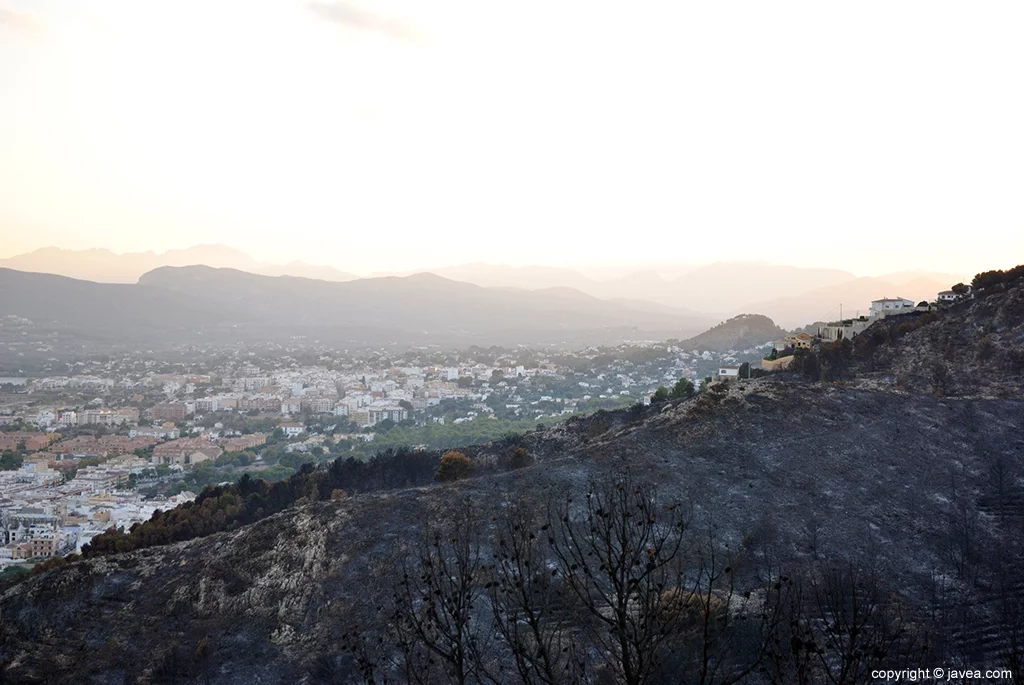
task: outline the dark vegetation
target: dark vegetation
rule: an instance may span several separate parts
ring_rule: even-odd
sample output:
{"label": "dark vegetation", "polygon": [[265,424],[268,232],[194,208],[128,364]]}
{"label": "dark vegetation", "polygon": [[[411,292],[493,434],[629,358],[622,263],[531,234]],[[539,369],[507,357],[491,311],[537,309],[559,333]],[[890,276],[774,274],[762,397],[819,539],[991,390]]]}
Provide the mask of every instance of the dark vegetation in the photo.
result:
{"label": "dark vegetation", "polygon": [[[405,448],[383,450],[369,460],[337,459],[320,469],[305,463],[295,475],[272,483],[245,474],[236,484],[206,487],[193,501],[166,512],[156,511],[149,522],[134,525],[127,533],[112,529],[96,537],[82,548],[82,556],[88,558],[188,540],[247,525],[293,506],[358,494],[427,485],[434,480],[441,482],[524,467],[532,463],[532,456],[518,444],[519,436],[506,434],[495,458],[475,461],[462,452],[451,451],[441,455],[436,452],[418,451]],[[36,568],[44,570],[76,560],[73,556],[54,560]]]}
{"label": "dark vegetation", "polygon": [[1024,265],[1019,265],[1007,270],[993,270],[979,273],[972,279],[972,287],[981,290],[986,290],[998,286],[1003,286],[1015,283],[1024,279]]}
{"label": "dark vegetation", "polygon": [[[573,420],[545,438],[557,442],[551,453],[529,436],[510,435],[492,447],[512,464],[519,449],[541,456],[532,466],[504,472],[486,452],[463,451],[482,471],[447,486],[373,491],[389,482],[310,478],[311,471],[276,487],[300,507],[182,545],[157,545],[128,554],[94,556],[37,577],[7,591],[0,611],[0,658],[8,662],[8,679],[40,682],[335,683],[750,683],[869,683],[871,670],[960,661],[998,668],[1020,658],[1021,464],[1013,418],[1020,415],[1020,402],[941,400],[771,380],[715,384],[692,399]],[[416,470],[422,485],[436,477],[440,454]],[[260,483],[252,493],[265,502],[273,496]],[[212,488],[200,507],[219,507]],[[934,440],[936,425],[946,426],[943,440]]]}
{"label": "dark vegetation", "polygon": [[1023,265],[1004,271],[991,271],[978,274],[973,280],[973,294],[962,283],[952,289],[966,299],[935,309],[889,317],[876,322],[852,339],[820,344],[811,350],[797,350],[786,372],[814,381],[832,382],[875,377],[890,380],[897,388],[944,396],[983,394],[1007,397],[1019,393],[1024,385],[1024,269]]}
{"label": "dark vegetation", "polygon": [[[897,660],[904,644],[912,650],[913,638],[887,639],[896,629],[876,619],[896,605],[867,597],[855,602],[862,613],[857,626],[841,623],[819,629],[809,606],[798,602],[802,585],[766,565],[760,576],[736,566],[745,562],[692,522],[692,512],[680,503],[659,498],[655,489],[625,474],[576,494],[553,496],[540,508],[523,500],[490,527],[481,524],[480,512],[467,502],[441,528],[426,527],[418,540],[391,559],[394,580],[382,604],[355,609],[370,621],[349,627],[343,636],[342,651],[330,664],[335,681],[435,683],[565,683],[620,682],[629,684],[682,682],[726,684],[740,682],[757,671],[789,675],[791,640],[782,640],[784,623],[803,629],[809,653],[822,658],[805,669],[810,676],[853,660],[849,668],[864,670],[884,659]],[[850,587],[861,591],[867,584],[850,576]],[[848,593],[845,576],[834,591]]]}
{"label": "dark vegetation", "polygon": [[[1011,668],[1018,683],[1024,675],[1024,443],[1020,438],[1020,392],[1011,399],[950,397],[961,382],[951,370],[943,392],[914,393],[915,383],[933,383],[936,363],[961,364],[984,382],[1018,382],[1007,361],[1019,345],[1024,297],[1018,283],[1001,280],[980,290],[978,298],[937,312],[890,317],[868,330],[872,334],[798,353],[793,372],[816,383],[787,383],[785,374],[766,380],[711,384],[699,394],[684,385],[658,394],[656,404],[574,418],[541,435],[504,435],[491,445],[448,452],[389,451],[365,463],[343,459],[272,484],[249,478],[235,485],[205,489],[198,500],[123,533],[107,532],[85,550],[86,558],[8,589],[0,606],[0,675],[15,682],[583,683],[807,685],[876,683],[872,670],[956,664]],[[873,392],[827,381],[899,373],[909,393]],[[421,489],[436,480],[450,485]]]}

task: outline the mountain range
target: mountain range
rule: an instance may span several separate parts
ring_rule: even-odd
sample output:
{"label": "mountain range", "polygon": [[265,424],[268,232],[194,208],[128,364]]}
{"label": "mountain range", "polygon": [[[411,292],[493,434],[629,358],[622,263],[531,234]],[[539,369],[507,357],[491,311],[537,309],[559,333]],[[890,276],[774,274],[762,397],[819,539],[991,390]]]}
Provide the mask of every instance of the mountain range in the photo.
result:
{"label": "mountain range", "polygon": [[[745,313],[765,314],[785,328],[796,328],[824,318],[838,318],[841,304],[844,312],[867,311],[871,300],[887,296],[933,301],[936,293],[968,278],[964,275],[908,271],[867,278],[839,269],[806,268],[753,262],[720,262],[701,266],[685,265],[605,273],[601,279],[569,268],[474,263],[374,276],[413,276],[424,271],[450,280],[486,287],[541,291],[557,288],[574,290],[592,297],[651,312],[659,311],[651,305],[659,305],[718,320]],[[272,276],[284,275],[340,282],[355,280],[359,277],[329,266],[315,266],[300,262],[283,265],[257,261],[240,250],[221,245],[205,245],[157,254],[152,252],[117,254],[104,249],[78,251],[46,248],[0,261],[0,267],[61,275],[98,282],[135,283],[143,274],[160,267],[202,265]]]}
{"label": "mountain range", "polygon": [[720,318],[743,313],[763,313],[786,327],[796,327],[817,319],[833,308],[837,317],[840,303],[850,310],[867,310],[871,301],[887,295],[933,300],[937,292],[965,278],[950,274],[918,272],[903,272],[872,278],[860,278],[844,270],[804,268],[773,264],[720,262],[686,269],[677,275],[668,277],[652,270],[641,270],[602,280],[590,278],[572,269],[536,266],[513,266],[480,263],[430,269],[431,273],[488,287],[509,287],[530,288],[569,287],[599,298],[640,300],[707,313]]}
{"label": "mountain range", "polygon": [[53,247],[42,248],[31,252],[0,260],[0,267],[25,271],[56,274],[78,279],[108,283],[135,283],[145,273],[161,266],[177,266],[204,265],[221,268],[229,268],[270,276],[288,275],[334,281],[348,281],[358,277],[329,266],[319,266],[296,261],[288,264],[275,264],[258,261],[242,251],[228,246],[213,244],[170,250],[162,253],[148,252],[118,254],[106,249],[70,250]]}
{"label": "mountain range", "polygon": [[175,344],[203,342],[304,340],[356,346],[367,344],[551,344],[678,337],[696,334],[715,321],[689,312],[604,301],[570,289],[523,290],[510,288],[485,288],[428,274],[335,282],[287,276],[271,277],[232,269],[192,266],[160,267],[143,275],[136,284],[107,284],[0,268],[0,315],[32,320],[37,333],[53,332],[80,340]]}

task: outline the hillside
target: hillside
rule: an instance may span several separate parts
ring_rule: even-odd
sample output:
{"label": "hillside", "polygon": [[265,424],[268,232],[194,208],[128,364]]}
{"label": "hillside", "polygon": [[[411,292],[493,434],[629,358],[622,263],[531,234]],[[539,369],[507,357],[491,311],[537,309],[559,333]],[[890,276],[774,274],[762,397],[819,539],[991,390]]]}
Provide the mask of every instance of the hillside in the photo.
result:
{"label": "hillside", "polygon": [[97,341],[154,340],[166,335],[183,337],[195,334],[196,330],[212,330],[220,328],[220,317],[214,308],[202,300],[184,301],[170,292],[142,286],[97,283],[48,274],[23,272],[0,268],[0,316],[11,315],[21,316],[34,322],[33,330],[38,333],[71,336],[85,336]]}
{"label": "hillside", "polygon": [[942,396],[1018,397],[1024,394],[1024,281],[1018,281],[1005,288],[980,292],[977,297],[940,309],[934,313],[889,318],[873,325],[853,342],[852,357],[856,372],[863,376],[880,379],[903,389]]}
{"label": "hillside", "polygon": [[[743,587],[756,586],[766,558],[790,575],[829,565],[869,563],[916,619],[935,612],[959,612],[956,624],[927,626],[942,631],[931,646],[996,666],[1007,635],[986,629],[996,620],[998,579],[1020,555],[1021,491],[1018,482],[1024,449],[1020,436],[1022,400],[954,400],[759,380],[638,414],[603,414],[525,439],[539,463],[523,470],[485,475],[452,485],[390,490],[301,505],[239,529],[185,542],[74,563],[8,589],[0,603],[0,661],[10,682],[352,682],[359,663],[342,648],[342,634],[357,624],[368,636],[383,628],[379,611],[400,579],[401,557],[416,549],[424,521],[445,531],[464,500],[473,505],[472,519],[482,539],[490,539],[511,503],[543,509],[550,493],[575,492],[626,464],[646,483],[657,483],[660,497],[690,503],[695,530],[713,522],[717,541]],[[960,547],[959,516],[973,520],[969,549]],[[1003,467],[1003,481],[992,475]]]}
{"label": "hillside", "polygon": [[[844,666],[853,670],[842,682],[869,683],[871,669],[915,664],[924,651],[937,663],[970,663],[982,668],[1012,667],[1024,658],[1024,405],[1019,372],[1008,367],[1024,340],[1020,281],[982,289],[976,298],[930,314],[890,317],[847,345],[850,371],[842,383],[807,382],[794,374],[712,385],[697,397],[576,418],[552,428],[463,449],[475,470],[453,483],[432,483],[441,454],[400,450],[365,463],[338,461],[273,485],[254,480],[204,492],[199,501],[162,515],[128,534],[97,539],[87,555],[2,590],[0,602],[0,681],[37,683],[311,683],[398,682],[535,682],[542,669],[568,669],[570,682],[687,683],[711,665],[728,680],[754,684],[832,681]],[[926,383],[937,356],[951,373],[941,389]],[[602,625],[613,618],[627,639],[608,641]],[[835,618],[854,609],[861,618],[853,625]],[[642,656],[648,666],[641,679],[630,670]],[[539,641],[554,648],[547,657],[528,647]],[[991,352],[976,356],[981,334]]]}
{"label": "hillside", "polygon": [[708,350],[719,352],[734,350],[741,350],[761,345],[778,339],[785,335],[786,331],[779,327],[768,317],[757,314],[743,314],[720,323],[699,335],[682,341],[678,345],[686,350],[695,349],[702,351]]}

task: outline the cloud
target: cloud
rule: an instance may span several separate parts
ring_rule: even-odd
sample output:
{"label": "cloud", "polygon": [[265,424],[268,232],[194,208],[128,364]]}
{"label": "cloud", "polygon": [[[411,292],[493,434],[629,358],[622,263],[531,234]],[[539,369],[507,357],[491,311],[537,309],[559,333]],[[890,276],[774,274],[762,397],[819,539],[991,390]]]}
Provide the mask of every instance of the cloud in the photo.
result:
{"label": "cloud", "polygon": [[33,15],[0,7],[0,30],[7,30],[23,36],[35,39],[43,38],[44,30],[44,26],[41,20]]}
{"label": "cloud", "polygon": [[328,2],[312,1],[307,3],[308,9],[321,19],[332,22],[353,30],[373,32],[385,35],[392,38],[405,41],[418,41],[420,37],[417,31],[410,25],[400,20],[380,15],[346,2]]}

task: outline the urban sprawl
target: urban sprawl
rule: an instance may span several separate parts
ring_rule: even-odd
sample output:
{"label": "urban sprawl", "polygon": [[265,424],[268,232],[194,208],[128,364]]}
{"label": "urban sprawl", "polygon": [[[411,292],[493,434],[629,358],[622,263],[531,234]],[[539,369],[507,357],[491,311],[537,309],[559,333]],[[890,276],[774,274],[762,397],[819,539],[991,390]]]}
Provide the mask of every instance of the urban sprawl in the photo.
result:
{"label": "urban sprawl", "polygon": [[[441,449],[524,431],[583,412],[649,402],[658,389],[688,378],[697,390],[708,381],[749,377],[751,368],[763,372],[783,369],[800,348],[857,335],[876,319],[935,306],[897,298],[874,301],[870,316],[836,322],[739,350],[717,351],[684,348],[676,341],[589,348],[572,352],[526,348],[471,348],[459,353],[434,349],[340,351],[302,344],[233,350],[192,348],[171,353],[123,353],[68,361],[53,358],[20,376],[0,377],[0,569],[74,552],[111,526],[124,530],[191,499],[206,485],[236,480],[245,473],[270,480],[285,478],[303,465],[340,457],[365,458],[386,447]],[[951,302],[970,293],[939,293],[938,302]]]}

